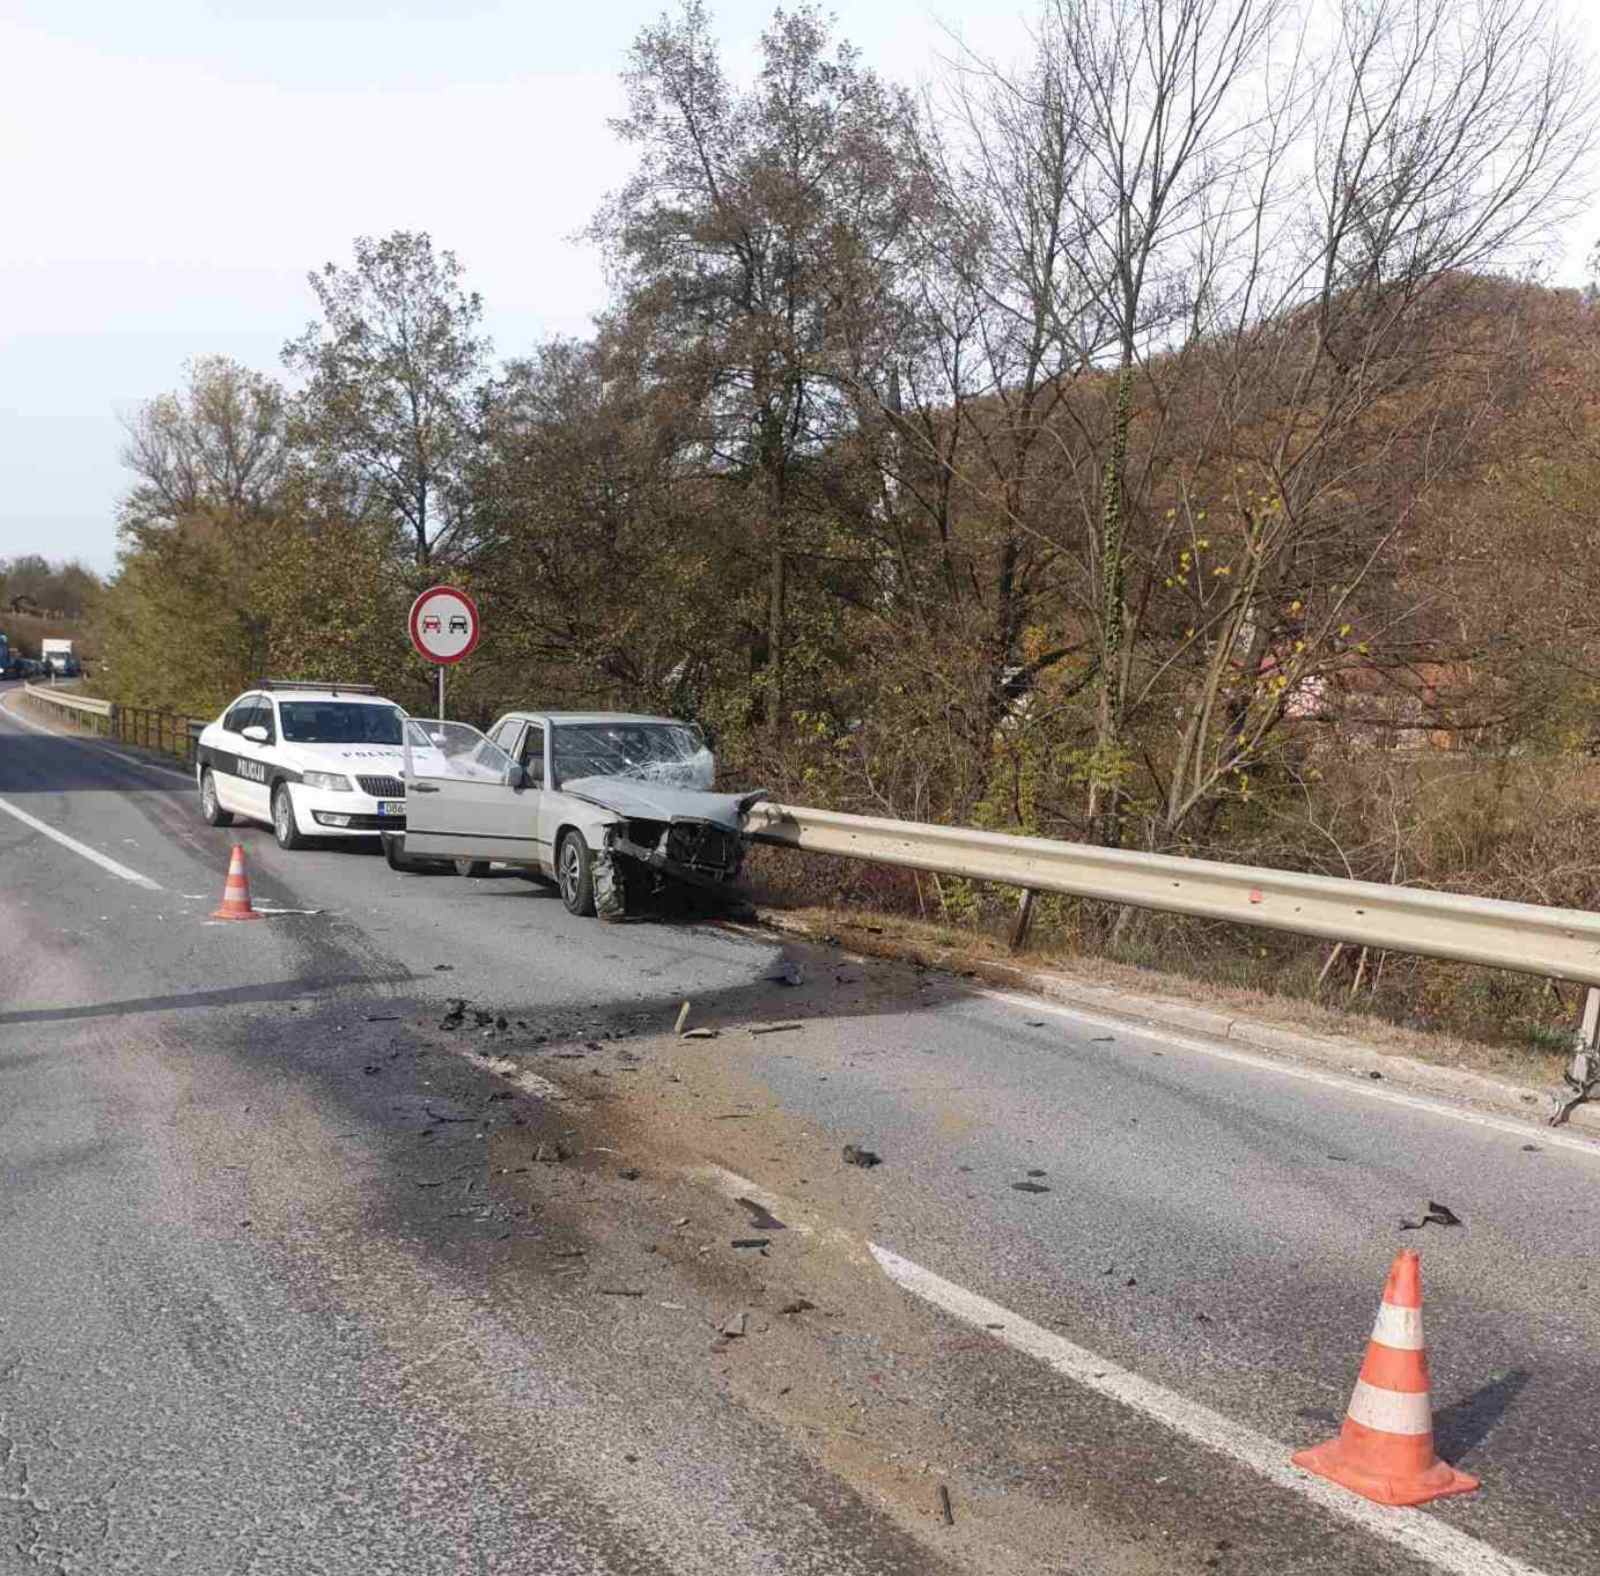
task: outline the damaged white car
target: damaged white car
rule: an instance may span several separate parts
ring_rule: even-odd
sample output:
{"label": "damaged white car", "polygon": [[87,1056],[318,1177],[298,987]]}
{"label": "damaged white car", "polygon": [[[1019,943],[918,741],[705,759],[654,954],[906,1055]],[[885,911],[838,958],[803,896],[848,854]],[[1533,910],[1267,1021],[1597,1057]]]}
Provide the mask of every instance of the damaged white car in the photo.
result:
{"label": "damaged white car", "polygon": [[463,723],[409,720],[404,743],[405,828],[383,838],[390,865],[402,870],[450,860],[463,875],[486,875],[491,862],[513,865],[553,879],[570,913],[622,918],[630,895],[672,880],[720,888],[736,879],[746,850],[745,817],[766,793],[713,793],[715,761],[698,727],[668,718],[609,713],[515,712],[502,717],[486,735]]}

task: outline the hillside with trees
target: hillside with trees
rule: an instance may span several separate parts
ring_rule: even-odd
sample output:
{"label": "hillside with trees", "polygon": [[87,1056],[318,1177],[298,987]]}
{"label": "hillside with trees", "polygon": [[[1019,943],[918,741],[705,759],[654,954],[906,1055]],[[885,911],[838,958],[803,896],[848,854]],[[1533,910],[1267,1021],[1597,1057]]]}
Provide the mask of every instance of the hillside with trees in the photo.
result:
{"label": "hillside with trees", "polygon": [[[398,634],[415,591],[447,575],[478,596],[488,633],[451,689],[458,714],[483,722],[511,703],[618,705],[694,717],[714,732],[728,774],[800,802],[1594,907],[1599,634],[1593,544],[1600,522],[1600,312],[1589,295],[1539,284],[1541,248],[1587,202],[1573,175],[1595,132],[1591,86],[1539,0],[1385,0],[1304,8],[1279,0],[1048,0],[1019,63],[962,56],[921,96],[875,76],[815,5],[775,11],[750,82],[729,77],[702,0],[689,0],[640,34],[624,69],[632,179],[598,202],[588,238],[606,259],[611,297],[591,336],[520,347],[496,361],[461,262],[420,232],[366,238],[309,277],[317,316],[284,349],[284,383],[199,351],[182,389],[151,401],[129,424],[121,561],[101,614],[113,696],[205,714],[264,673],[357,676],[424,707],[431,676]],[[1206,956],[1205,927],[1058,902],[1043,917],[1064,942],[1141,957]],[[972,920],[1003,898],[842,870],[814,891]],[[1382,1003],[1418,1018],[1457,1011],[1465,985],[1445,967],[1390,964]],[[1377,964],[1268,941],[1262,970],[1374,990]],[[1532,1012],[1518,985],[1477,1012]]]}

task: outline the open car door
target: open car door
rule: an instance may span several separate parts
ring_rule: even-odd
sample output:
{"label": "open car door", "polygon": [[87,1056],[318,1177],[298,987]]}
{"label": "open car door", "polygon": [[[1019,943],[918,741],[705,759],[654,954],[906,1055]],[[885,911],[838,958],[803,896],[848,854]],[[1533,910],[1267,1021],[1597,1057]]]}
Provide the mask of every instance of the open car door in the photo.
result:
{"label": "open car door", "polygon": [[524,770],[478,730],[459,722],[434,722],[412,718],[404,729],[404,774],[406,790],[406,827],[403,844],[407,855],[455,859],[494,860],[533,865],[539,864],[538,823],[539,789],[526,786]]}

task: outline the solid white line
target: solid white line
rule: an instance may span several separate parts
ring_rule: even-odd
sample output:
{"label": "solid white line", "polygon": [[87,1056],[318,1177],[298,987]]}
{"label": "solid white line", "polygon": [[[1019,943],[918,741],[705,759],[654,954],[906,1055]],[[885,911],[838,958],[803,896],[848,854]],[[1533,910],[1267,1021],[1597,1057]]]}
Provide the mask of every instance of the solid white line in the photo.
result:
{"label": "solid white line", "polygon": [[1086,1350],[874,1243],[868,1247],[886,1275],[903,1289],[1056,1371],[1070,1380],[1156,1420],[1164,1426],[1257,1472],[1260,1476],[1452,1576],[1543,1576],[1538,1570],[1420,1510],[1380,1507],[1290,1465],[1289,1448]]}
{"label": "solid white line", "polygon": [[1,798],[0,809],[41,834],[74,852],[115,876],[146,889],[159,892],[163,890],[157,882],[135,871],[52,827]]}
{"label": "solid white line", "polygon": [[1091,1012],[1012,993],[985,990],[973,993],[978,997],[1022,1008],[1033,1014],[1047,1013],[1097,1028],[1137,1034],[1167,1044],[1262,1071],[1315,1083],[1338,1091],[1457,1120],[1527,1140],[1536,1139],[1542,1146],[1572,1150],[1600,1160],[1600,1142],[1548,1127],[1487,1114],[1442,1101],[1382,1087],[1369,1080],[1356,1079],[1195,1038],[1129,1018],[1102,1017]]}

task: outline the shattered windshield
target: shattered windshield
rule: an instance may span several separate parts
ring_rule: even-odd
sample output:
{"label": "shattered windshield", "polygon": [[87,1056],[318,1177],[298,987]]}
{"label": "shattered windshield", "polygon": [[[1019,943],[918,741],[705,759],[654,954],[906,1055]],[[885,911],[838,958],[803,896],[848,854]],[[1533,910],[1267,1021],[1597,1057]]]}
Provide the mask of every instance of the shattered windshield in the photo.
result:
{"label": "shattered windshield", "polygon": [[711,787],[715,764],[698,728],[688,724],[667,722],[600,722],[580,724],[556,724],[552,731],[552,763],[556,783],[593,776],[617,777],[699,788]]}
{"label": "shattered windshield", "polygon": [[394,706],[330,701],[286,701],[278,703],[282,737],[285,741],[306,744],[348,743],[400,746],[404,714]]}

